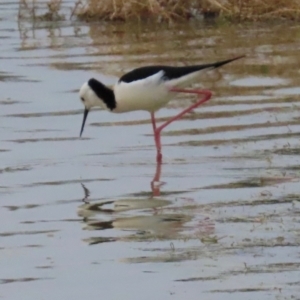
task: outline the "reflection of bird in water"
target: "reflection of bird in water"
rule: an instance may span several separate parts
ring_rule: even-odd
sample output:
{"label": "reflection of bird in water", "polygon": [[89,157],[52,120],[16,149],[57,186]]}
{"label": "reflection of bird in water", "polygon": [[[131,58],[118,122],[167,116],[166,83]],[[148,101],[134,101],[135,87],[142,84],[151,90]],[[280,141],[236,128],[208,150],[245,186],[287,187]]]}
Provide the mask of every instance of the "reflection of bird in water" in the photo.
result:
{"label": "reflection of bird in water", "polygon": [[[89,237],[83,240],[89,244],[96,244],[117,241],[130,241],[134,242],[159,240],[186,239],[182,232],[185,228],[185,224],[193,218],[187,215],[167,215],[140,216],[121,218],[116,218],[110,221],[89,221],[83,229],[93,232],[97,231],[97,232],[101,231],[101,235]],[[103,232],[103,230],[111,230],[107,232]]]}
{"label": "reflection of bird in water", "polygon": [[[77,212],[78,216],[83,217],[86,224],[85,230],[101,230],[114,228],[128,230],[133,230],[137,231],[139,235],[143,234],[145,232],[158,236],[171,236],[179,231],[185,223],[191,220],[191,216],[184,214],[168,214],[160,213],[160,209],[172,204],[172,202],[168,200],[154,198],[144,199],[123,199],[106,201],[91,203],[87,201],[90,194],[89,190],[82,184],[81,184],[84,190],[85,196],[83,199],[84,204],[80,205]],[[108,221],[100,221],[92,219],[98,215],[111,215],[117,213],[132,211],[133,210],[147,211],[151,209],[155,212],[150,215],[144,215],[124,217],[118,217]]]}
{"label": "reflection of bird in water", "polygon": [[[171,209],[171,213],[164,209],[173,204],[172,201],[158,198],[139,199],[133,198],[105,201],[88,203],[89,190],[82,184],[85,195],[83,199],[84,203],[78,207],[78,216],[82,217],[85,224],[84,230],[99,231],[110,229],[117,229],[128,232],[133,232],[132,234],[113,237],[102,236],[98,237],[94,237],[84,240],[90,244],[95,244],[119,240],[129,240],[136,241],[156,239],[168,240],[173,239],[183,238],[182,231],[189,228],[189,230],[197,230],[197,234],[203,234],[199,231],[201,227],[204,235],[208,229],[207,225],[209,225],[209,231],[215,230],[211,226],[212,224],[210,220],[203,220],[201,226],[197,226],[187,227],[187,223],[191,222],[195,216],[191,213],[180,213],[181,209],[174,213],[175,208]],[[123,213],[129,213],[135,211],[134,215],[124,216]],[[104,217],[107,220],[100,220]]]}
{"label": "reflection of bird in water", "polygon": [[[202,75],[203,71],[215,69],[245,56],[240,56],[232,59],[217,62],[208,64],[180,67],[162,66],[148,66],[135,69],[128,73],[122,76],[112,90],[94,78],[83,84],[79,92],[81,100],[85,108],[83,120],[80,133],[81,137],[89,111],[92,107],[99,106],[112,112],[119,113],[142,110],[150,112],[154,135],[157,154],[157,162],[162,162],[160,134],[162,130],[172,122],[181,118],[187,113],[193,110],[211,98],[212,94],[209,90],[190,89],[186,89],[186,87],[198,81],[199,77]],[[198,97],[203,96],[194,104],[158,127],[156,125],[155,112],[164,106],[174,97],[175,93],[183,93],[196,94]]]}
{"label": "reflection of bird in water", "polygon": [[84,191],[84,195],[85,195],[83,199],[81,200],[84,202],[88,204],[88,200],[87,202],[89,195],[90,197],[90,192],[85,186],[82,182],[81,185]]}
{"label": "reflection of bird in water", "polygon": [[[157,210],[172,203],[171,201],[162,199],[155,198],[141,199],[131,198],[114,200],[104,201],[94,203],[90,203],[88,200],[90,193],[89,189],[82,183],[81,184],[84,191],[84,198],[81,200],[85,203],[78,207],[78,215],[86,219],[91,217],[99,213],[110,214],[118,212],[122,212],[134,210],[150,209]],[[153,196],[159,195],[159,188],[160,184],[154,188],[154,181],[159,183],[160,177],[160,166],[156,171],[153,181],[151,182],[151,186],[153,189]]]}
{"label": "reflection of bird in water", "polygon": [[175,235],[176,235],[182,230],[185,223],[189,222],[192,218],[191,216],[184,214],[161,214],[157,215],[146,215],[129,217],[117,218],[113,220],[109,221],[91,221],[87,223],[86,230],[99,230],[112,229],[135,230],[140,235],[151,235],[164,238],[170,238]]}
{"label": "reflection of bird in water", "polygon": [[78,207],[78,215],[82,217],[87,218],[91,217],[100,213],[105,214],[109,214],[134,210],[149,209],[158,209],[171,204],[171,201],[162,199],[133,199],[127,198],[129,199],[122,199],[106,201],[91,203],[86,202]]}

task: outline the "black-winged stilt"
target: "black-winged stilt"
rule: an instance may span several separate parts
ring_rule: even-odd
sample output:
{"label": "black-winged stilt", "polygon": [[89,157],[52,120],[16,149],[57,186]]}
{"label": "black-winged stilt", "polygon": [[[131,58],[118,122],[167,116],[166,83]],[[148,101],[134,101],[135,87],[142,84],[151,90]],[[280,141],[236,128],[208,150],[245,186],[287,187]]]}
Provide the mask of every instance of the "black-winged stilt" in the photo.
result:
{"label": "black-winged stilt", "polygon": [[[141,110],[150,112],[157,152],[157,162],[161,162],[162,158],[160,136],[162,130],[171,123],[210,99],[212,95],[211,91],[198,89],[186,89],[185,87],[196,82],[203,70],[214,69],[241,58],[245,55],[230,59],[208,64],[178,67],[164,66],[148,66],[135,69],[123,75],[118,81],[112,89],[93,78],[83,84],[79,92],[81,101],[85,107],[80,136],[82,135],[85,123],[90,109],[95,106],[98,106],[115,113],[120,113]],[[174,94],[177,93],[190,93],[204,96],[195,103],[187,108],[158,127],[156,125],[155,116],[155,112],[167,104],[173,98]]]}

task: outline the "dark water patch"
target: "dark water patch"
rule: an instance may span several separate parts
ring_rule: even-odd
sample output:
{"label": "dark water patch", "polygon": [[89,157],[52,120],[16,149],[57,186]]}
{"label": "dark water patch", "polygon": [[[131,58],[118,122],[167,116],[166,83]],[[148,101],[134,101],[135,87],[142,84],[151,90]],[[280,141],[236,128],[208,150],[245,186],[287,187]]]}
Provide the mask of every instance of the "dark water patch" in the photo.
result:
{"label": "dark water patch", "polygon": [[94,61],[92,64],[92,62],[90,63],[56,63],[52,64],[53,67],[58,70],[62,70],[66,71],[77,70],[85,71],[94,70],[95,65]]}
{"label": "dark water patch", "polygon": [[[211,119],[226,118],[230,118],[248,115],[252,115],[257,114],[264,112],[275,113],[281,113],[294,111],[294,109],[289,106],[282,106],[280,107],[270,107],[258,108],[242,110],[232,111],[207,112],[203,113],[196,112],[188,115],[186,118],[187,119],[193,120],[198,119]],[[299,110],[300,108],[296,108],[296,110]]]}
{"label": "dark water patch", "polygon": [[210,281],[219,280],[222,278],[215,276],[217,277],[210,276],[212,277],[194,277],[183,279],[178,279],[173,281],[178,282],[187,282],[204,281]]}
{"label": "dark water patch", "polygon": [[[39,204],[40,203],[34,204],[35,203],[22,205],[15,206],[17,205],[5,205],[1,207],[5,208],[10,211],[14,211],[26,209],[33,209],[38,208],[42,206],[51,206],[71,204],[78,204],[78,201],[84,201],[77,198],[75,199],[69,200],[65,200],[51,201],[47,203]],[[96,182],[99,180],[95,179],[91,179],[93,180],[86,180],[86,182]],[[45,186],[51,185],[56,186],[55,184],[47,184],[46,182]],[[24,187],[30,187],[33,185],[27,185]],[[36,184],[42,186],[44,185],[41,183]],[[96,199],[94,199],[89,200],[92,201]],[[72,183],[68,183],[66,184],[70,184]],[[58,186],[61,185],[59,183]]]}
{"label": "dark water patch", "polygon": [[244,200],[225,202],[227,203],[216,203],[211,206],[216,207],[225,207],[244,206],[252,206],[271,205],[272,205],[292,203],[295,201],[299,201],[300,199],[300,195],[286,195],[288,196],[284,196],[277,199],[272,198],[262,199],[257,199],[249,201],[242,201]]}
{"label": "dark water patch", "polygon": [[45,246],[37,244],[32,244],[30,245],[25,245],[24,248],[41,248]]}
{"label": "dark water patch", "polygon": [[29,225],[33,224],[50,223],[54,223],[71,222],[77,222],[81,221],[80,219],[76,219],[72,218],[74,219],[62,219],[48,220],[44,220],[28,221],[24,221],[20,222],[20,224],[24,224]]}
{"label": "dark water patch", "polygon": [[162,256],[164,255],[153,257],[148,256],[150,257],[145,256],[130,258],[122,259],[121,261],[125,263],[133,264],[150,263],[178,263],[186,261],[195,260],[196,260],[200,257],[190,253],[183,254],[181,255],[175,254],[170,251],[169,255]]}
{"label": "dark water patch", "polygon": [[[249,273],[261,274],[264,273],[278,273],[294,271],[299,271],[300,263],[298,262],[290,262],[286,263],[279,263],[265,264],[250,266],[245,265],[245,269],[238,271],[232,271],[229,273],[227,275],[234,275],[236,276]],[[226,275],[226,273],[222,274]]]}
{"label": "dark water patch", "polygon": [[0,279],[0,284],[4,284],[17,283],[32,282],[33,281],[48,280],[53,279],[55,278],[46,277],[38,278],[30,277],[26,277],[24,278],[16,278],[12,279],[14,278],[4,279]]}
{"label": "dark water patch", "polygon": [[280,134],[276,134],[260,135],[252,138],[252,140],[268,140],[284,138],[289,138],[300,137],[300,132],[290,132],[288,133]]}
{"label": "dark water patch", "polygon": [[108,237],[89,237],[91,238],[83,239],[83,242],[87,243],[89,245],[96,245],[100,244],[105,243],[115,242],[119,240],[118,238]]}
{"label": "dark water patch", "polygon": [[[262,198],[260,199],[243,200],[215,202],[213,203],[208,202],[203,204],[193,203],[195,201],[192,199],[187,199],[186,203],[184,202],[180,203],[178,209],[182,212],[190,213],[194,211],[201,211],[205,212],[210,211],[217,208],[226,208],[228,209],[236,207],[248,207],[246,206],[253,207],[270,206],[279,207],[276,205],[292,204],[291,209],[285,214],[289,213],[291,215],[297,212],[297,209],[292,207],[297,203],[300,202],[300,195],[294,194],[287,195],[281,196],[277,198],[274,198],[271,192],[263,191],[260,196]],[[177,208],[173,206],[168,207],[164,207],[164,211],[175,211]],[[216,216],[216,220],[221,223],[225,222],[224,219],[220,219]],[[273,212],[270,216],[280,216]],[[248,217],[245,217],[246,222]]]}
{"label": "dark water patch", "polygon": [[229,294],[236,293],[246,293],[261,292],[272,291],[276,290],[279,291],[279,288],[272,288],[256,287],[254,288],[249,288],[231,289],[219,289],[207,291],[207,292],[212,293],[231,293]]}
{"label": "dark water patch", "polygon": [[283,199],[291,201],[300,201],[300,194],[288,194],[286,195],[285,195],[281,198]]}
{"label": "dark water patch", "polygon": [[286,127],[293,125],[299,125],[299,122],[292,121],[288,121],[286,122],[273,122],[257,123],[241,125],[236,125],[220,126],[210,127],[202,129],[196,128],[192,129],[180,130],[163,132],[163,135],[168,136],[189,135],[211,134],[214,133],[232,131],[236,132],[249,129],[270,128],[288,126]]}
{"label": "dark water patch", "polygon": [[28,187],[45,186],[55,186],[71,184],[86,183],[91,182],[106,181],[110,181],[114,179],[102,178],[94,178],[92,179],[82,179],[66,180],[56,181],[42,182],[38,182],[25,185],[22,186],[24,187]]}
{"label": "dark water patch", "polygon": [[0,105],[10,105],[23,103],[25,103],[20,101],[8,99],[6,100],[0,100]]}
{"label": "dark water patch", "polygon": [[7,167],[3,169],[0,169],[0,174],[3,173],[11,173],[23,171],[28,171],[32,170],[32,167],[27,166],[24,166],[20,167]]}
{"label": "dark water patch", "polygon": [[34,129],[32,130],[18,130],[15,132],[20,132],[33,133],[37,133],[42,132],[40,133],[49,132],[61,132],[65,130],[53,129]]}
{"label": "dark water patch", "polygon": [[7,117],[26,118],[32,118],[45,117],[62,116],[75,115],[82,114],[82,110],[69,110],[67,111],[61,111],[49,112],[33,113],[29,113],[11,114],[5,116]]}
{"label": "dark water patch", "polygon": [[291,146],[287,146],[287,147],[279,149],[265,150],[264,153],[269,154],[288,155],[287,156],[293,155],[291,156],[296,156],[300,155],[300,148],[296,148]]}
{"label": "dark water patch", "polygon": [[39,80],[28,79],[24,76],[11,75],[6,73],[0,72],[0,82],[21,82],[36,83],[41,81]]}
{"label": "dark water patch", "polygon": [[19,206],[3,206],[3,207],[8,209],[10,211],[15,211],[21,209],[31,209],[36,208],[41,206],[37,204],[25,204],[27,205]]}
{"label": "dark water patch", "polygon": [[287,282],[286,284],[291,286],[295,286],[293,285],[298,286],[300,285],[300,281],[297,281],[293,282]]}
{"label": "dark water patch", "polygon": [[235,100],[223,100],[211,101],[210,104],[211,106],[228,105],[232,106],[235,105],[252,105],[271,104],[288,104],[286,103],[295,104],[300,102],[300,100],[299,99],[292,97],[287,97],[285,98],[280,98],[256,100],[252,100],[248,99],[243,101]]}
{"label": "dark water patch", "polygon": [[296,138],[300,137],[300,133],[287,133],[283,134],[279,134],[259,135],[255,136],[246,138],[239,138],[224,140],[217,139],[215,140],[206,140],[194,141],[182,142],[175,144],[168,144],[168,146],[190,146],[194,147],[205,146],[214,146],[230,144],[239,144],[251,142],[262,141],[293,138],[296,137]]}
{"label": "dark water patch", "polygon": [[251,177],[253,178],[249,178],[246,180],[239,181],[237,182],[233,182],[226,184],[214,185],[205,187],[202,189],[228,189],[249,188],[256,188],[275,185],[293,181],[296,178],[282,177]]}
{"label": "dark water patch", "polygon": [[266,220],[270,221],[270,217],[265,215],[261,218],[259,218],[255,216],[253,217],[246,216],[244,217],[234,217],[222,218],[222,220],[218,220],[220,224],[221,223],[227,223],[225,224],[234,223],[255,223],[262,224],[264,220]]}
{"label": "dark water patch", "polygon": [[85,155],[88,156],[107,156],[118,155],[123,152],[119,151],[120,152],[114,151],[116,152],[110,151],[112,152],[103,152],[88,154]]}
{"label": "dark water patch", "polygon": [[[257,158],[265,158],[266,162],[268,162],[270,165],[267,167],[268,171],[274,170],[275,171],[281,172],[281,173],[284,177],[288,171],[296,171],[300,170],[300,165],[287,165],[282,167],[278,166],[271,166],[272,158],[267,156],[268,155],[262,155],[261,151],[257,151],[258,154],[259,152],[259,156],[257,153]],[[235,167],[225,168],[225,170],[241,170],[241,169],[245,171],[250,170],[258,170],[256,171],[262,170],[266,170],[266,167],[262,166],[261,168],[260,166],[256,167],[257,166],[251,167],[246,166],[244,167]],[[299,177],[295,176],[298,174],[291,174],[293,175],[296,180]]]}
{"label": "dark water patch", "polygon": [[60,231],[61,230],[43,230],[45,231],[39,230],[41,231],[35,230],[37,231],[33,230],[32,231],[28,231],[10,232],[0,232],[0,237],[7,237],[23,235],[31,235],[48,234],[53,234]]}
{"label": "dark water patch", "polygon": [[45,266],[40,266],[34,267],[37,269],[53,269],[54,267],[55,266],[47,265],[43,265]]}
{"label": "dark water patch", "polygon": [[91,138],[83,137],[64,137],[58,138],[47,138],[23,139],[9,140],[7,141],[16,143],[20,144],[27,143],[46,142],[61,142],[78,141],[91,140]]}
{"label": "dark water patch", "polygon": [[[190,191],[186,190],[182,190],[180,191],[162,191],[160,192],[160,196],[164,197],[176,195],[184,194]],[[143,191],[143,192],[130,193],[126,195],[128,196],[135,197],[140,198],[138,197],[148,198],[152,197],[152,191],[148,191],[150,192]]]}
{"label": "dark water patch", "polygon": [[[237,252],[246,254],[249,253],[253,256],[253,251],[263,248],[267,251],[268,248],[273,249],[277,248],[281,249],[284,247],[288,248],[292,247],[297,248],[300,242],[288,242],[281,238],[265,239],[254,238],[248,242],[233,242],[230,247],[226,247],[224,244],[208,243],[207,245],[208,249],[204,249],[203,247],[198,247],[176,248],[176,243],[170,244],[170,247],[154,249],[150,248],[144,248],[143,251],[153,253],[157,252],[157,256],[143,256],[123,259],[120,261],[127,263],[145,263],[176,262],[191,261],[208,257],[208,258],[212,259],[215,257],[237,255]],[[219,279],[226,277],[238,275],[246,272],[247,266],[240,271],[230,270],[223,272],[218,275]],[[190,238],[200,240],[196,236],[190,237],[179,236],[177,240],[187,241]],[[147,241],[161,240],[160,236],[152,236],[152,239],[148,238]],[[293,271],[297,272],[297,265],[290,267]],[[283,272],[289,271],[285,266]],[[262,265],[260,269],[264,271],[264,265]],[[257,271],[257,273],[272,273],[270,272],[261,272]],[[277,273],[275,267],[273,273]],[[218,239],[222,240],[222,236]],[[283,267],[286,263],[282,263]],[[124,241],[128,241],[126,238]],[[258,265],[256,269],[259,269]]]}
{"label": "dark water patch", "polygon": [[[52,63],[51,66],[57,70],[66,71],[78,70],[83,71],[87,71],[94,70],[95,64],[94,62],[77,63],[73,62],[72,63],[64,62],[58,62],[56,63]],[[48,67],[49,65],[50,64],[40,63],[35,63],[33,64],[26,64],[26,67]],[[36,57],[40,59],[42,57]]]}
{"label": "dark water patch", "polygon": [[[146,256],[134,258],[126,258],[122,259],[123,262],[136,263],[159,262],[164,262],[169,261],[173,262],[178,261],[188,261],[200,259],[207,257],[211,258],[232,255],[237,255],[237,252],[249,253],[253,256],[253,251],[259,251],[263,247],[272,249],[277,247],[281,250],[283,246],[289,248],[291,247],[299,247],[299,242],[289,242],[280,237],[267,240],[254,238],[246,243],[237,243],[233,242],[230,247],[226,247],[221,241],[227,237],[225,236],[217,237],[203,234],[203,238],[197,234],[195,235],[191,236],[178,235],[176,239],[170,245],[170,247],[153,249],[154,248],[144,248],[143,251],[150,252],[156,252],[159,254],[155,256]],[[118,239],[120,241],[147,241],[164,240],[163,236],[155,235],[149,235],[144,234],[137,239],[136,235]],[[181,248],[176,247],[175,241],[182,241],[186,242],[191,239],[194,240],[198,240],[210,248],[206,249],[202,247],[191,247]],[[228,271],[228,274],[221,274],[221,278],[229,275],[235,275],[232,271]],[[217,243],[219,239],[222,243]]]}
{"label": "dark water patch", "polygon": [[[224,251],[230,251],[232,252],[238,249],[239,249],[245,252],[249,251],[254,248],[256,249],[261,248],[265,248],[265,249],[269,248],[272,249],[285,247],[287,248],[294,247],[296,248],[300,246],[300,240],[298,241],[286,241],[280,237],[279,239],[277,238],[270,239],[256,238],[251,241],[247,242],[233,243],[231,247],[229,248],[225,248]],[[249,232],[250,234],[250,229]]]}

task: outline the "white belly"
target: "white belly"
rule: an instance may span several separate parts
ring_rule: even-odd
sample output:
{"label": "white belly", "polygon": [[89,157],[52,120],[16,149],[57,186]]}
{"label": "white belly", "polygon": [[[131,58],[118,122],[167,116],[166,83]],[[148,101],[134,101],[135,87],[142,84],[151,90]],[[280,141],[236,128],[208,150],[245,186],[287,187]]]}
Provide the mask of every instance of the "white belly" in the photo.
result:
{"label": "white belly", "polygon": [[124,82],[118,82],[114,87],[114,92],[117,105],[116,109],[113,111],[118,113],[139,110],[143,110],[153,112],[157,110],[166,105],[171,98],[173,93],[170,92],[165,82],[161,79],[163,72],[158,73],[145,79],[132,82],[128,83]]}
{"label": "white belly", "polygon": [[194,81],[198,77],[200,72],[196,72],[177,79],[166,81],[162,79],[165,72],[161,71],[156,74],[141,80],[134,81],[129,83],[123,82],[118,82],[114,87],[115,101],[116,99],[117,107],[112,111],[118,113],[139,110],[143,110],[151,112],[156,111],[167,104],[175,94],[170,91],[171,88],[176,87],[185,87]]}

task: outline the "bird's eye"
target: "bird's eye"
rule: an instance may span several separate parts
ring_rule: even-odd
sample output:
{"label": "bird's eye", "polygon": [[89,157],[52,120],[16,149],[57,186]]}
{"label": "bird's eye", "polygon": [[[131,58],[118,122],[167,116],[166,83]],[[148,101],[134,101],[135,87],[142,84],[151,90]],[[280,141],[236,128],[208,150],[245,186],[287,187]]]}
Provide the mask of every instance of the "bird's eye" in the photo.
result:
{"label": "bird's eye", "polygon": [[81,101],[84,102],[85,101],[83,97],[81,97]]}

